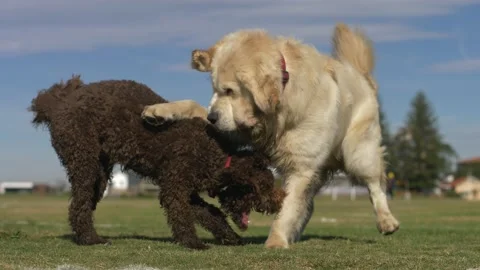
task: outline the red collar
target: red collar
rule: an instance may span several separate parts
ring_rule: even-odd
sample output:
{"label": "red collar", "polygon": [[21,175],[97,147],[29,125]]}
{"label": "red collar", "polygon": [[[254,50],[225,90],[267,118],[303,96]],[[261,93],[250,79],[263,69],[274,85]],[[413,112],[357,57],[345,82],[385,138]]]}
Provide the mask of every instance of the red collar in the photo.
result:
{"label": "red collar", "polygon": [[227,157],[227,158],[224,168],[229,168],[231,164],[232,157],[230,155],[228,156]]}
{"label": "red collar", "polygon": [[[229,168],[231,164],[232,156],[228,155],[226,161],[226,162],[224,166],[225,169]],[[215,198],[217,194],[217,191],[219,190],[210,190],[209,189],[208,194],[211,198]]]}
{"label": "red collar", "polygon": [[282,79],[283,86],[285,89],[285,86],[289,80],[289,73],[286,69],[286,63],[284,58],[282,54],[281,59],[281,63]]}

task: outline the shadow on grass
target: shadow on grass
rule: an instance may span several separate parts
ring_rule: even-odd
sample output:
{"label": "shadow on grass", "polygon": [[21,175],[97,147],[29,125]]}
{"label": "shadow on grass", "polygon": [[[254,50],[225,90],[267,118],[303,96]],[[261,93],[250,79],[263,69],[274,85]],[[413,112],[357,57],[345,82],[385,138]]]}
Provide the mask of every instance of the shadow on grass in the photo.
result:
{"label": "shadow on grass", "polygon": [[[329,241],[348,241],[357,243],[368,244],[372,244],[376,243],[375,241],[367,239],[359,239],[348,237],[329,235],[318,235],[308,234],[302,236],[300,242],[304,242],[312,240]],[[267,239],[267,237],[245,237],[242,239],[244,239],[246,243],[255,244],[264,244]]]}
{"label": "shadow on grass", "polygon": [[[363,244],[373,244],[377,242],[369,239],[360,239],[349,237],[338,236],[328,235],[312,235],[310,234],[302,236],[300,243],[301,242],[310,241],[310,240],[333,241],[346,241]],[[159,242],[163,242],[174,243],[173,238],[169,237],[156,237],[141,235],[133,234],[131,235],[105,236],[105,238],[112,241],[117,240],[142,240]],[[252,236],[250,237],[243,237],[244,243],[247,244],[259,244],[263,245],[268,237],[258,236]],[[57,237],[57,238],[65,240],[73,241],[73,234],[66,234]],[[202,241],[207,244],[218,244],[216,241],[210,238],[206,239],[205,238],[201,238]]]}

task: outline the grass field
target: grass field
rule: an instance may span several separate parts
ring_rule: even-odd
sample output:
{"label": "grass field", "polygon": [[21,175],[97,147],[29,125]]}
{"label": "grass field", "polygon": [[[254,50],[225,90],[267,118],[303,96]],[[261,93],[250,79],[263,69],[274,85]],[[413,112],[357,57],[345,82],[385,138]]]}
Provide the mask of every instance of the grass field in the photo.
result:
{"label": "grass field", "polygon": [[[369,202],[365,197],[351,203],[347,198],[333,201],[327,198],[319,198],[316,203],[316,211],[304,233],[304,239],[287,250],[265,250],[263,244],[268,234],[272,216],[252,215],[250,229],[242,234],[250,244],[238,247],[213,246],[208,251],[191,251],[171,243],[170,232],[155,198],[106,199],[100,203],[96,215],[96,225],[100,234],[109,237],[114,244],[107,246],[77,246],[71,242],[69,228],[66,223],[68,199],[64,197],[38,197],[30,195],[0,196],[0,269],[23,269],[27,267],[38,269],[54,269],[61,265],[66,265],[91,269],[114,269],[139,266],[174,269],[470,269],[480,267],[480,203],[451,200],[430,199],[396,200],[391,201],[392,209],[401,223],[400,231],[390,236],[383,236],[377,233],[373,220],[373,213]],[[211,240],[211,236],[199,228],[199,234],[207,241]]]}

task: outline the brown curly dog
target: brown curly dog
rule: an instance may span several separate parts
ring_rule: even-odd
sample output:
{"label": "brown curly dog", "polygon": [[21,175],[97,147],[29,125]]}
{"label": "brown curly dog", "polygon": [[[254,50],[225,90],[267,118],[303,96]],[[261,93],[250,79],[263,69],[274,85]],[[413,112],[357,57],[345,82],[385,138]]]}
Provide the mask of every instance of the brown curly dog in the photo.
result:
{"label": "brown curly dog", "polygon": [[[227,213],[240,229],[247,229],[248,215],[251,210],[270,214],[278,211],[285,195],[282,189],[274,188],[274,178],[268,167],[270,161],[259,152],[237,150],[212,126],[200,119],[185,120],[160,127],[146,126],[140,116],[145,105],[167,102],[146,86],[135,81],[113,80],[84,84],[77,75],[65,83],[61,82],[39,92],[29,108],[34,114],[33,124],[47,126],[50,132],[52,145],[66,170],[72,187],[72,198],[69,208],[69,221],[78,244],[85,245],[108,243],[106,239],[98,236],[93,224],[93,212],[101,199],[111,175],[114,164],[121,164],[125,170],[130,170],[150,179],[160,187],[159,200],[165,211],[168,223],[171,227],[175,241],[188,248],[203,249],[208,248],[196,235],[194,224],[197,223],[212,233],[216,240],[222,244],[234,245],[243,243],[240,236],[230,227],[226,219]],[[204,201],[198,193],[206,191],[211,196],[218,196],[222,210]]]}

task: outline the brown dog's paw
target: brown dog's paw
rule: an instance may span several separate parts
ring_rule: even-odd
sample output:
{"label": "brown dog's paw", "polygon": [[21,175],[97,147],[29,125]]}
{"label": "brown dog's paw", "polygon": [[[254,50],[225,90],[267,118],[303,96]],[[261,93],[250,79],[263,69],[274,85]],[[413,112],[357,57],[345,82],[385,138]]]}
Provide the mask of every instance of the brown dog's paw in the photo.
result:
{"label": "brown dog's paw", "polygon": [[217,241],[220,245],[235,246],[245,245],[244,241],[243,240],[240,236],[236,235],[235,236],[227,237],[219,239],[217,239]]}
{"label": "brown dog's paw", "polygon": [[93,235],[89,236],[79,236],[75,238],[75,242],[79,245],[96,245],[100,244],[107,245],[111,245],[111,242],[106,239],[96,235]]}
{"label": "brown dog's paw", "polygon": [[189,246],[189,248],[197,250],[206,250],[211,248],[209,246],[202,243],[200,244],[196,244]]}
{"label": "brown dog's paw", "polygon": [[198,241],[194,241],[182,242],[179,244],[187,248],[197,250],[206,250],[210,248],[210,247],[205,244],[201,241],[200,240]]}

